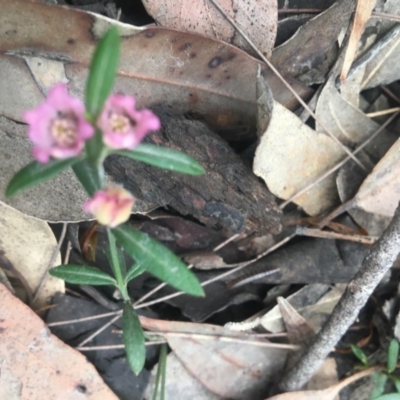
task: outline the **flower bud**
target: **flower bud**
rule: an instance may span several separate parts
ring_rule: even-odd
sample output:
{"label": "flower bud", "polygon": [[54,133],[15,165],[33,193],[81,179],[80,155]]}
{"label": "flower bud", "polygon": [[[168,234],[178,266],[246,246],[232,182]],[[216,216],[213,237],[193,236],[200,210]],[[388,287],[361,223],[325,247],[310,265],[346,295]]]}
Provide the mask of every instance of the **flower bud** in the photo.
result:
{"label": "flower bud", "polygon": [[135,199],[128,191],[121,187],[112,187],[110,188],[106,188],[95,193],[92,198],[85,202],[84,206],[84,210],[94,215],[100,224],[113,228],[128,220],[130,216]]}

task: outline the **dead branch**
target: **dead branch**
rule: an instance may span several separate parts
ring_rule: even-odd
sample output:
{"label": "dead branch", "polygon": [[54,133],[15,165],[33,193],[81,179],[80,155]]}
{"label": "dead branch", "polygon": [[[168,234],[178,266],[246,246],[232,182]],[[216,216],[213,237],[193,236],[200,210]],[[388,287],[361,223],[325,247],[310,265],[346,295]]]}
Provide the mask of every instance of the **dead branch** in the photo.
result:
{"label": "dead branch", "polygon": [[392,265],[400,251],[400,205],[399,203],[392,221],[379,240],[372,246],[368,256],[364,260],[361,268],[349,283],[343,296],[334,309],[330,317],[321,330],[310,342],[299,361],[286,375],[279,386],[282,391],[290,391],[299,390],[311,377],[317,370],[338,342],[354,321],[376,287]]}

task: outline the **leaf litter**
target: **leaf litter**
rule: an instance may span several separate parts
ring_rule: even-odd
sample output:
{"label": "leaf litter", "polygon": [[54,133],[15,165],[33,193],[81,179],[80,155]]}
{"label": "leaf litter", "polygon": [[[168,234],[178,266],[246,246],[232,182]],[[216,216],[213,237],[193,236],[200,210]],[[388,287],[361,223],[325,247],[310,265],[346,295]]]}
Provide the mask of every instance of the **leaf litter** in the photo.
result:
{"label": "leaf litter", "polygon": [[[21,111],[36,105],[55,82],[68,81],[72,93],[82,96],[89,55],[93,45],[89,29],[98,37],[110,23],[118,24],[124,38],[123,53],[116,90],[138,94],[141,106],[155,106],[163,102],[177,115],[197,115],[235,147],[244,140],[253,141],[254,160],[250,157],[254,173],[262,178],[271,192],[283,201],[281,209],[292,200],[304,214],[320,217],[347,201],[346,209],[359,226],[345,217],[339,221],[350,229],[347,234],[378,236],[392,215],[400,196],[397,180],[397,138],[393,124],[382,130],[383,117],[368,117],[368,113],[397,105],[393,93],[398,77],[398,27],[392,20],[375,17],[374,13],[400,13],[398,3],[377,1],[371,18],[359,16],[361,12],[369,15],[375,2],[357,2],[356,21],[352,25],[350,16],[356,3],[344,0],[335,2],[329,9],[310,19],[291,38],[275,49],[273,45],[279,25],[276,16],[277,2],[258,7],[257,20],[238,14],[235,22],[256,42],[260,28],[271,33],[256,45],[305,100],[315,92],[306,85],[323,84],[315,96],[315,121],[302,121],[294,111],[299,104],[267,67],[260,62],[222,41],[230,42],[253,55],[257,55],[240,37],[208,1],[201,2],[202,22],[212,22],[199,33],[213,38],[182,32],[191,30],[187,12],[178,2],[161,4],[169,11],[163,13],[160,3],[145,0],[145,5],[162,28],[132,27],[86,13],[31,3],[6,1],[6,28],[17,24],[22,27],[6,40],[0,40],[2,81],[13,97],[0,96],[0,110],[3,123],[1,142],[15,147],[4,148],[5,176],[11,176],[18,162],[10,163],[8,154],[22,148],[16,160],[29,157],[29,147],[15,121],[20,122]],[[220,315],[218,310],[256,303],[262,315],[241,328],[261,326],[264,330],[281,334],[286,331],[290,342],[302,343],[320,328],[343,292],[343,286],[337,285],[331,291],[329,285],[347,283],[357,271],[369,248],[365,244],[333,239],[300,237],[288,244],[302,230],[283,225],[283,231],[267,243],[276,251],[261,259],[250,251],[251,237],[235,238],[226,253],[213,250],[217,242],[223,243],[228,234],[209,227],[207,233],[197,221],[175,218],[173,223],[138,215],[134,223],[151,230],[152,234],[171,246],[196,266],[208,269],[198,273],[206,283],[220,277],[219,269],[229,270],[219,284],[208,291],[208,305],[197,304],[190,299],[159,291],[181,313],[194,322]],[[247,343],[228,343],[220,338],[233,335],[215,325],[218,338],[209,339],[206,324],[191,323],[191,332],[175,321],[161,321],[164,330],[162,336],[171,346],[168,399],[189,390],[199,394],[197,398],[265,398],[272,389],[273,374],[282,374],[287,350],[271,347],[263,350]],[[64,177],[59,193],[70,193],[69,204],[62,206],[53,198],[32,206],[28,196],[11,205],[30,215],[55,222],[86,219],[73,205],[82,202],[69,177]],[[306,398],[335,398],[342,388],[362,376],[356,374],[336,384],[336,365],[328,358],[326,370],[332,381],[316,378],[323,388],[308,386],[307,391],[277,395],[271,399]],[[266,288],[265,283],[281,284],[285,298],[298,295],[300,316],[282,297],[277,301],[286,312],[279,312],[278,307],[264,312],[262,295],[255,288]],[[247,275],[264,276],[256,283],[237,286],[233,296],[217,297],[242,278],[240,270],[247,261],[252,265]],[[141,277],[131,289],[132,297],[139,298],[158,286],[150,277]],[[45,35],[30,25],[31,16],[55,23],[46,25],[49,32],[57,28],[58,35]],[[338,69],[337,58],[342,56],[343,32],[352,28],[343,69]],[[60,27],[66,21],[76,24],[75,36],[70,43]],[[349,152],[361,146],[365,147],[357,155],[357,163],[347,161]],[[160,205],[143,202],[136,211],[144,213]],[[207,66],[213,59],[218,64],[207,79]],[[138,309],[152,305],[153,299],[139,300]],[[63,315],[53,314],[53,325],[67,317],[66,308]],[[188,378],[177,380],[170,371],[180,371]],[[316,225],[322,228],[337,212]],[[153,309],[158,321],[166,316]],[[249,317],[242,310],[238,321]],[[252,366],[264,363],[261,370],[254,370]],[[380,135],[364,146],[378,130]],[[198,388],[185,386],[190,379]],[[228,33],[221,33],[218,26],[225,26]],[[302,288],[291,287],[294,283],[307,285]],[[274,269],[280,271],[270,275],[263,273]],[[77,245],[72,256],[80,257]],[[336,78],[342,70],[342,83]],[[241,333],[248,341],[252,335]],[[38,193],[31,197],[49,197]],[[24,90],[10,90],[23,85]],[[350,368],[339,372],[342,377]],[[305,187],[314,186],[298,195]],[[338,173],[337,164],[344,163]],[[213,242],[204,239],[213,236]],[[232,11],[224,11],[232,17]]]}

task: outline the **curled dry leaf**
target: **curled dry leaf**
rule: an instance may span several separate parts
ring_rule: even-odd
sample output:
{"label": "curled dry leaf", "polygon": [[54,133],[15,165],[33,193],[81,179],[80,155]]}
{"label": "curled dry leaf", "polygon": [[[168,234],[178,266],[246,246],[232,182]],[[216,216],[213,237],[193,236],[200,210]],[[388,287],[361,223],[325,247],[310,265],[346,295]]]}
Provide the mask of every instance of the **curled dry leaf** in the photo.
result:
{"label": "curled dry leaf", "polygon": [[383,158],[379,162],[375,167],[371,173],[364,181],[359,189],[355,198],[355,205],[365,211],[391,217],[393,216],[400,199],[400,142],[398,139]]}
{"label": "curled dry leaf", "polygon": [[[209,0],[203,0],[192,2],[185,0],[144,0],[144,5],[149,14],[162,26],[183,31],[203,34],[236,45],[250,54],[257,54]],[[227,15],[232,18],[247,35],[264,55],[269,58],[272,52],[276,37],[278,16],[277,11],[277,0],[252,0],[248,1],[238,0],[219,0],[218,2]]]}
{"label": "curled dry leaf", "polygon": [[63,399],[67,400],[80,399],[92,400],[96,399],[109,400],[116,400],[117,396],[106,386],[93,366],[87,360],[85,356],[61,342],[57,337],[53,336],[40,318],[28,307],[11,294],[4,286],[0,283],[0,329],[2,337],[0,344],[0,352],[2,360],[0,394],[0,399]]}
{"label": "curled dry leaf", "polygon": [[319,83],[324,81],[326,72],[330,69],[330,65],[335,61],[336,57],[330,59],[327,56],[334,46],[339,34],[342,29],[347,27],[351,14],[354,9],[354,0],[341,0],[334,3],[330,8],[306,23],[297,31],[295,35],[282,45],[274,49],[271,61],[274,66],[278,68],[281,73],[305,80],[309,83]]}
{"label": "curled dry leaf", "polygon": [[[0,203],[0,229],[1,235],[0,248],[6,258],[22,278],[27,286],[31,293],[35,292],[42,278],[45,274],[53,255],[57,242],[52,231],[46,222],[27,216],[1,202]],[[48,276],[43,287],[40,290],[37,300],[33,305],[36,310],[49,305],[49,301],[56,292],[64,292],[65,285],[63,280]],[[61,257],[59,253],[53,264],[61,264]],[[10,273],[15,276],[14,271],[5,271]]]}

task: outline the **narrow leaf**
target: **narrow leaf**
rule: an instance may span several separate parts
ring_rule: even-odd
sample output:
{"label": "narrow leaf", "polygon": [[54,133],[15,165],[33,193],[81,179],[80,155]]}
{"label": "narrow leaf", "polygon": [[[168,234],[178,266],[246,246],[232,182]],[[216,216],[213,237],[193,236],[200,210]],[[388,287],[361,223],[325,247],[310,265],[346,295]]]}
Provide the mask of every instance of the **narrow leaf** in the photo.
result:
{"label": "narrow leaf", "polygon": [[111,27],[97,45],[95,52],[90,65],[90,71],[86,88],[86,107],[92,118],[96,119],[96,118],[101,111],[105,102],[105,101],[111,92],[113,86],[119,58],[120,48],[120,40],[118,31],[116,27]]}
{"label": "narrow leaf", "polygon": [[371,400],[400,400],[400,393],[390,393],[388,394],[384,394],[380,396],[371,398]]}
{"label": "narrow leaf", "polygon": [[117,240],[123,247],[127,253],[139,263],[148,271],[155,276],[179,290],[195,296],[204,296],[204,292],[199,282],[196,277],[179,258],[163,245],[146,234],[123,225],[112,230]]}
{"label": "narrow leaf", "polygon": [[160,400],[164,400],[165,396],[165,390],[166,366],[167,350],[167,346],[164,342],[161,346],[161,347],[157,371],[153,396],[152,400],[156,400],[157,399],[158,391],[161,383],[160,397]]}
{"label": "narrow leaf", "polygon": [[394,384],[396,388],[397,392],[400,392],[400,379],[397,377],[393,375],[390,375],[390,377]]}
{"label": "narrow leaf", "polygon": [[103,142],[103,135],[101,131],[102,130],[96,129],[95,134],[90,140],[86,141],[85,146],[85,150],[90,163],[93,164],[98,164],[99,157],[101,157],[102,153],[104,150],[105,146]]}
{"label": "narrow leaf", "polygon": [[125,280],[126,283],[130,282],[130,281],[138,276],[144,272],[145,272],[145,268],[140,264],[136,264],[132,265],[127,274]]}
{"label": "narrow leaf", "polygon": [[85,189],[89,196],[93,196],[96,191],[100,190],[102,186],[100,177],[98,171],[95,167],[90,164],[88,160],[83,160],[77,163],[72,167],[75,174],[82,185]]}
{"label": "narrow leaf", "polygon": [[131,151],[118,151],[117,154],[161,168],[172,171],[193,175],[200,175],[205,173],[204,168],[192,157],[184,153],[175,150],[148,144],[141,144]]}
{"label": "narrow leaf", "polygon": [[46,164],[41,164],[35,161],[29,164],[16,173],[8,185],[6,192],[6,197],[9,198],[21,191],[50,179],[69,167],[72,166],[80,160],[79,158],[67,158],[69,159],[57,160],[53,160]]}
{"label": "narrow leaf", "polygon": [[129,302],[125,302],[124,305],[122,322],[123,336],[127,358],[129,364],[133,372],[137,375],[140,373],[144,365],[146,356],[145,340],[141,324],[137,315]]}
{"label": "narrow leaf", "polygon": [[390,343],[388,348],[387,365],[387,369],[389,373],[393,372],[396,368],[399,354],[399,344],[396,339],[392,339]]}
{"label": "narrow leaf", "polygon": [[69,264],[67,265],[63,265],[50,269],[49,273],[53,276],[64,280],[69,283],[75,284],[98,285],[116,285],[115,279],[110,276],[106,273],[98,269],[93,267],[80,265]]}
{"label": "narrow leaf", "polygon": [[351,349],[353,353],[364,365],[368,365],[368,358],[367,356],[359,346],[351,345]]}

